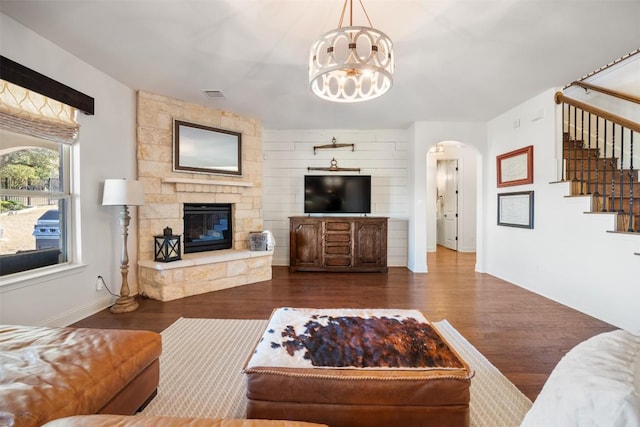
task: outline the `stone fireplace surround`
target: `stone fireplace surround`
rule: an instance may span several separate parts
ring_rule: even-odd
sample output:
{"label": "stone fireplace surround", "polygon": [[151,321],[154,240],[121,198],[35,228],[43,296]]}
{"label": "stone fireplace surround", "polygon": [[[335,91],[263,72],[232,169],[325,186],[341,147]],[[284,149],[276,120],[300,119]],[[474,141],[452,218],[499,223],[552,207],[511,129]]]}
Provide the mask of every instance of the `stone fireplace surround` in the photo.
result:
{"label": "stone fireplace surround", "polygon": [[[263,230],[262,209],[262,170],[261,125],[259,121],[227,112],[141,91],[137,96],[137,144],[138,178],[143,182],[145,190],[145,205],[138,207],[138,292],[151,298],[166,301],[271,279],[272,251],[249,251],[248,246],[248,232]],[[174,119],[242,132],[243,177],[173,172],[173,123]],[[165,227],[171,227],[174,234],[183,235],[183,203],[232,203],[233,245],[232,249],[182,255],[182,260],[163,263],[153,261],[153,235],[160,235]]]}

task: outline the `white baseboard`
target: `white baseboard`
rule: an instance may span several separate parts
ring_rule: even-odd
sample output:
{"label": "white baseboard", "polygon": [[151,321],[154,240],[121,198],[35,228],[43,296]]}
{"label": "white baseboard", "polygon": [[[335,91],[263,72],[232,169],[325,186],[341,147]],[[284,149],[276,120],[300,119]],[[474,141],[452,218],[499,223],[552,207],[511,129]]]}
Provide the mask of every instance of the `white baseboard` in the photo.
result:
{"label": "white baseboard", "polygon": [[49,319],[41,323],[39,326],[54,327],[62,327],[67,326],[94,314],[112,305],[114,301],[114,297],[108,295],[86,305],[80,306]]}

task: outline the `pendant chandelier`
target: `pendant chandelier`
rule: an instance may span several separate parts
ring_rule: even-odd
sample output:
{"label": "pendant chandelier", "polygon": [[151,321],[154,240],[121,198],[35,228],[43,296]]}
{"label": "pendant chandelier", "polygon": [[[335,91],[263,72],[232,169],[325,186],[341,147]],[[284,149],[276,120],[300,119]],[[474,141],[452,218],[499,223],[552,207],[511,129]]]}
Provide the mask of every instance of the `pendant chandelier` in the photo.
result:
{"label": "pendant chandelier", "polygon": [[[391,40],[387,35],[373,27],[361,0],[358,0],[368,22],[369,27],[353,26],[353,0],[345,0],[338,27],[320,36],[311,46],[309,60],[309,81],[312,91],[319,97],[330,101],[346,103],[359,102],[376,98],[384,94],[391,88],[393,81],[394,64],[393,45]],[[347,5],[349,3],[349,26],[342,27]]]}

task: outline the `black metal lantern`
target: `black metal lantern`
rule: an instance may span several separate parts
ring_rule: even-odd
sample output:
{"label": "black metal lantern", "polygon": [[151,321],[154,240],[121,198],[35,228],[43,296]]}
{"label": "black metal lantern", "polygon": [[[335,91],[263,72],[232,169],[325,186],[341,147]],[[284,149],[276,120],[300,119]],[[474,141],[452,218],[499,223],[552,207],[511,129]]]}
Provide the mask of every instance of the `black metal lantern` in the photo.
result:
{"label": "black metal lantern", "polygon": [[172,235],[172,228],[166,227],[163,231],[163,235],[158,235],[154,236],[155,245],[154,256],[156,262],[168,262],[182,259],[181,258],[181,242],[180,235]]}

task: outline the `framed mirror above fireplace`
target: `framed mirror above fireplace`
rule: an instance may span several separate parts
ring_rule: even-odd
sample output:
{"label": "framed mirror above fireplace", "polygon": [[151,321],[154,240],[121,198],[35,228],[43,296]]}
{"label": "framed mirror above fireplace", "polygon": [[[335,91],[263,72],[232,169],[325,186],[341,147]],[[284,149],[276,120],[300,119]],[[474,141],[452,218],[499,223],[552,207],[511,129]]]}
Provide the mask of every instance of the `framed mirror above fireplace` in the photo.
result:
{"label": "framed mirror above fireplace", "polygon": [[192,204],[184,204],[184,254],[227,249],[231,249],[233,245],[233,237],[232,204],[217,204],[196,203]]}
{"label": "framed mirror above fireplace", "polygon": [[206,173],[238,176],[242,176],[242,142],[241,133],[182,121],[174,119],[174,172]]}

